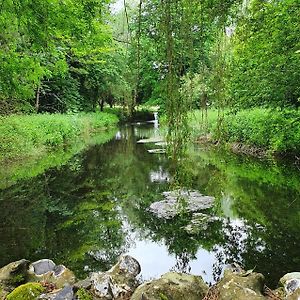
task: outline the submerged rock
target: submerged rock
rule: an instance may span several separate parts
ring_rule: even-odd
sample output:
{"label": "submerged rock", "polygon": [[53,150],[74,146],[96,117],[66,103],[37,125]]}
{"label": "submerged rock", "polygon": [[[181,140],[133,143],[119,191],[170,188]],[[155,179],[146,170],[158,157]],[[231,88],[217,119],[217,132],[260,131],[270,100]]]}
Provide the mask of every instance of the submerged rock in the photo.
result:
{"label": "submerged rock", "polygon": [[164,299],[181,300],[183,299],[196,300],[202,299],[205,295],[208,289],[202,278],[198,276],[183,274],[172,272],[170,272],[165,274],[159,279],[147,282],[138,287],[132,296],[130,300],[139,300],[143,299],[152,300],[160,300]]}
{"label": "submerged rock", "polygon": [[101,299],[129,299],[138,284],[136,277],[140,272],[140,266],[138,262],[130,256],[126,255],[125,256],[121,256],[117,264],[110,269],[110,270],[106,272],[102,272],[92,273],[90,278],[91,286],[90,290],[92,294]]}
{"label": "submerged rock", "polygon": [[53,283],[58,289],[70,285],[74,284],[76,279],[74,273],[64,266],[62,265],[57,265],[51,260],[47,259],[43,259],[30,264],[28,272],[30,281],[44,282]]}
{"label": "submerged rock", "polygon": [[279,285],[281,285],[284,289],[286,295],[286,299],[291,300],[296,300],[300,299],[300,272],[291,272],[293,273],[288,273],[283,276],[279,281]]}
{"label": "submerged rock", "polygon": [[184,227],[185,231],[190,234],[196,234],[200,232],[201,231],[207,230],[210,224],[219,220],[219,218],[217,217],[206,214],[200,213],[194,213],[191,220],[189,224]]}
{"label": "submerged rock", "polygon": [[179,214],[181,210],[185,210],[188,212],[195,212],[213,207],[214,197],[208,196],[203,195],[197,191],[183,190],[177,190],[173,191],[165,192],[163,194],[166,199],[158,202],[155,202],[150,205],[150,211],[160,218],[169,219],[174,218],[178,214]]}
{"label": "submerged rock", "polygon": [[161,137],[153,137],[146,139],[142,139],[136,142],[142,144],[150,143],[154,143],[154,144],[163,142],[163,138]]}
{"label": "submerged rock", "polygon": [[263,289],[265,280],[263,275],[259,273],[251,272],[247,272],[239,274],[234,273],[226,269],[224,276],[221,280],[217,285],[218,295],[218,300],[234,300],[238,299],[257,300],[262,300],[266,298],[263,295]]}
{"label": "submerged rock", "polygon": [[149,153],[154,154],[165,154],[166,152],[166,150],[162,148],[157,148],[159,149],[153,149],[147,150]]}

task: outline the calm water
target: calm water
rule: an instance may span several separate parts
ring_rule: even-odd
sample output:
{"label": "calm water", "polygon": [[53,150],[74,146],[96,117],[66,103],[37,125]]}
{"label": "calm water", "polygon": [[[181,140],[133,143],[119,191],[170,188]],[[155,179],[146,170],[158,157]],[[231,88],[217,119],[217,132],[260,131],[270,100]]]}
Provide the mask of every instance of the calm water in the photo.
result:
{"label": "calm water", "polygon": [[272,162],[264,162],[231,154],[202,149],[198,146],[193,147],[184,163],[187,187],[199,190],[201,193],[216,197],[214,208],[205,212],[219,217],[212,222],[197,225],[188,232],[185,227],[191,223],[191,216],[184,214],[171,221],[159,220],[147,210],[150,204],[163,198],[161,193],[168,190],[173,171],[165,155],[161,154],[151,154],[146,151],[152,145],[136,144],[137,140],[159,134],[153,124],[122,127],[112,140],[103,145],[92,146],[75,156],[62,166],[50,169],[43,174],[29,179],[23,180],[0,191],[0,266],[22,258],[33,260],[49,257],[58,263],[63,263],[76,272],[79,277],[84,277],[90,270],[105,270],[115,263],[120,254],[128,253],[138,259],[142,268],[142,277],[146,279],[157,277],[169,270],[188,272],[201,275],[208,283],[214,283],[220,276],[225,266],[235,261],[247,269],[255,269],[265,275],[270,286],[275,286],[279,278],[289,271],[300,271],[300,173],[296,165],[279,165]]}

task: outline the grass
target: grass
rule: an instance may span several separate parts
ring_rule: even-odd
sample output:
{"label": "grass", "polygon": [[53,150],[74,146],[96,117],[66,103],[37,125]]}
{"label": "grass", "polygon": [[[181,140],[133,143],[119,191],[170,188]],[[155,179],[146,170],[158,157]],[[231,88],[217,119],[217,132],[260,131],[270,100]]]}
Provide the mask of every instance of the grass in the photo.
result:
{"label": "grass", "polygon": [[114,115],[106,113],[91,113],[89,114],[61,115],[62,114],[24,115],[16,115],[0,118],[0,162],[6,160],[14,160],[32,156],[40,156],[45,153],[55,150],[68,147],[74,140],[84,138],[94,133],[116,125],[119,119]]}
{"label": "grass", "polygon": [[200,111],[196,111],[190,115],[190,124],[193,129],[193,134],[195,137],[210,133],[214,139],[220,139],[225,142],[230,143],[239,143],[263,149],[275,154],[300,154],[300,111],[294,110],[275,110],[259,108],[243,110],[236,113],[225,111],[222,126],[218,128],[218,114],[216,110],[209,110],[207,124],[203,125]]}

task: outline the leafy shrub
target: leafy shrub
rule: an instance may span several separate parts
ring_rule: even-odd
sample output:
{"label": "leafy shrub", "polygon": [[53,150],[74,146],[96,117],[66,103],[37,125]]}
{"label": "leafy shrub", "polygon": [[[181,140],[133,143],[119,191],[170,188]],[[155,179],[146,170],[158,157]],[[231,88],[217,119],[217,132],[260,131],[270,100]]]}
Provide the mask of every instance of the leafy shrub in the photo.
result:
{"label": "leafy shrub", "polygon": [[[252,109],[242,110],[236,113],[229,112],[225,112],[222,129],[222,139],[226,142],[236,142],[251,146],[259,147],[274,153],[300,153],[300,112],[296,110],[275,110],[259,108],[254,108]],[[216,111],[212,110],[208,112],[208,123],[206,127],[207,132],[213,135],[215,138],[220,136],[218,132],[218,117]],[[194,129],[195,135],[201,135],[205,133],[203,130],[203,123],[201,123],[201,113],[197,110],[194,115],[195,117],[191,123]]]}

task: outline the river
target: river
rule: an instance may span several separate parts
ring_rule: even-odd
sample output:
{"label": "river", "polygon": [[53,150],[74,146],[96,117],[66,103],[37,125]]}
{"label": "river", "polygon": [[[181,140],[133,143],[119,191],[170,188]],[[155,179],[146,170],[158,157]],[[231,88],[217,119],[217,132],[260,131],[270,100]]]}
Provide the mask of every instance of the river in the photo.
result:
{"label": "river", "polygon": [[114,133],[114,138],[104,144],[95,144],[83,150],[61,165],[49,169],[36,176],[21,179],[0,189],[0,266],[25,257],[31,261],[47,258],[66,265],[82,278],[91,271],[108,269],[115,263],[119,255],[127,252],[141,263],[143,279],[155,278],[170,270],[200,274],[207,283],[213,283],[219,279],[225,267],[235,262],[247,269],[253,269],[264,274],[270,287],[274,287],[282,275],[288,272],[300,270],[300,178],[298,166],[281,164],[270,160],[260,160],[194,145],[190,149],[186,164],[190,188],[215,198],[215,205],[207,212],[217,217],[214,222],[192,224],[189,214],[180,215],[171,220],[158,219],[148,210],[150,203],[163,199],[162,192],[169,190],[172,171],[166,155],[149,153],[153,145],[136,142],[141,139],[158,135],[157,122],[124,126]]}

